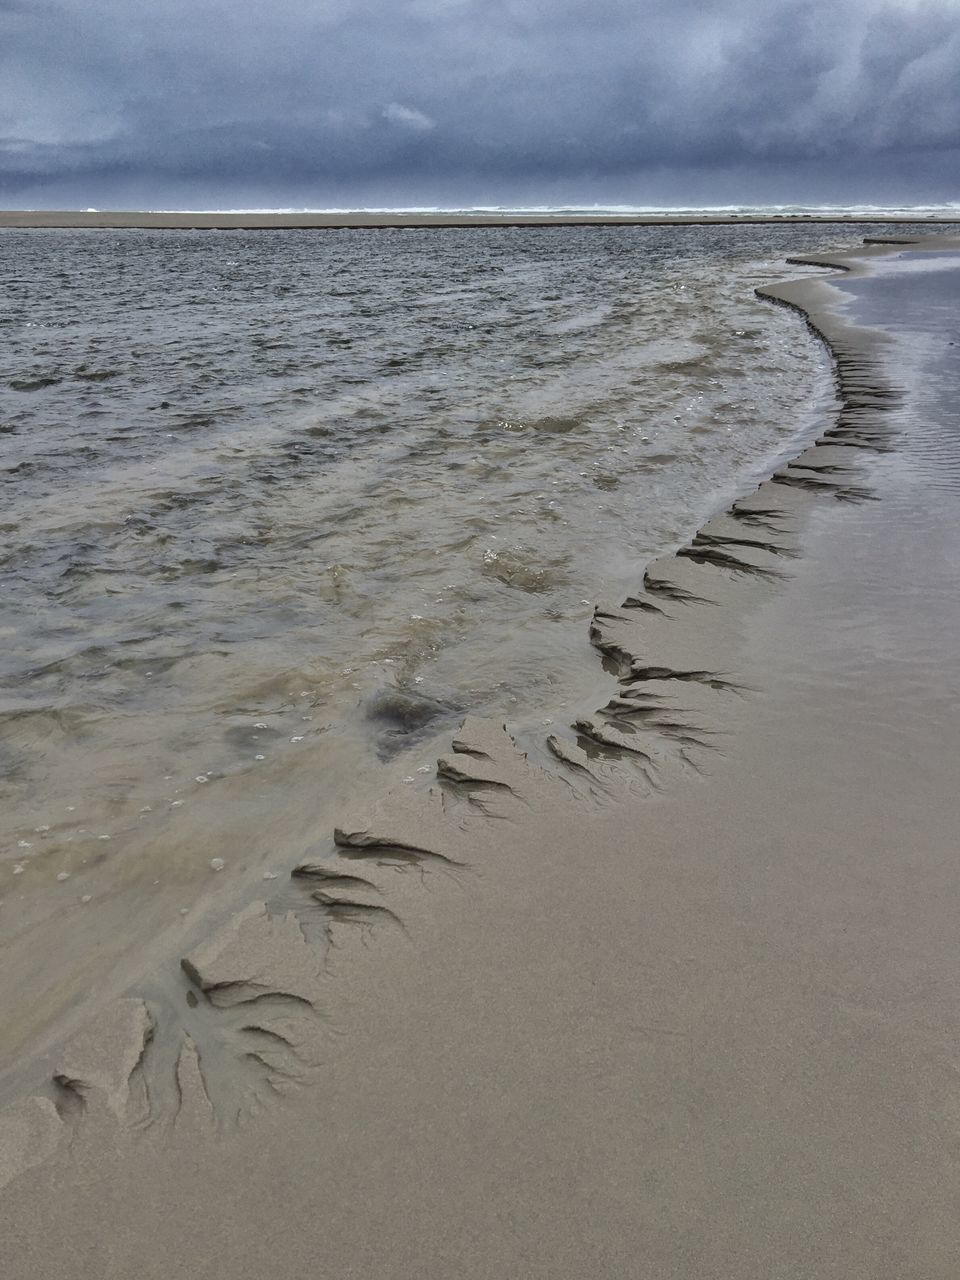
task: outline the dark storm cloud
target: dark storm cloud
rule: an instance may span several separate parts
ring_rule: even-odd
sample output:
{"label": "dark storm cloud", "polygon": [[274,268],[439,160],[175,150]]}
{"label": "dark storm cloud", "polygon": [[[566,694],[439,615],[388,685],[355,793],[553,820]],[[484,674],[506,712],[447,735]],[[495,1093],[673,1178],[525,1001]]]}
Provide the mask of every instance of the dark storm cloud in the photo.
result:
{"label": "dark storm cloud", "polygon": [[525,176],[617,175],[656,167],[844,165],[851,156],[882,169],[892,158],[951,151],[960,141],[960,9],[955,0],[718,0],[275,0],[267,6],[239,0],[0,0],[0,167],[6,195],[43,181],[147,174],[158,182],[218,178],[289,184],[481,175],[493,180]]}

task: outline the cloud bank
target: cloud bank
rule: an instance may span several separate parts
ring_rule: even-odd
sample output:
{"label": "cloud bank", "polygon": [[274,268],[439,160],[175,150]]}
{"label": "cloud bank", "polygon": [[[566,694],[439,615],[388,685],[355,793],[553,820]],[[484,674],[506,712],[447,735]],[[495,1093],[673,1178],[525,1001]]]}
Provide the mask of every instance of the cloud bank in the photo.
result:
{"label": "cloud bank", "polygon": [[248,195],[326,204],[332,195],[431,203],[441,193],[472,199],[557,198],[635,199],[644,191],[688,184],[692,202],[715,190],[721,199],[802,198],[801,192],[862,200],[886,189],[921,200],[960,199],[960,5],[954,0],[274,0],[269,6],[231,0],[0,0],[0,200],[9,205],[26,196],[98,204],[115,192],[133,191],[153,201],[194,191],[212,203]]}

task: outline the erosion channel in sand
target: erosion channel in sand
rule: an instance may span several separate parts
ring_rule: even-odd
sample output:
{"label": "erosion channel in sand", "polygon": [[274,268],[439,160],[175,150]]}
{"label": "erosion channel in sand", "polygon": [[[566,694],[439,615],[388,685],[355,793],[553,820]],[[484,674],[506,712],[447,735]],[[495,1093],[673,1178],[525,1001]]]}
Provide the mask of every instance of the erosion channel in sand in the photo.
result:
{"label": "erosion channel in sand", "polygon": [[819,440],[669,556],[651,563],[627,600],[597,608],[591,638],[619,673],[616,697],[524,754],[499,721],[468,717],[438,761],[430,786],[404,786],[339,820],[335,841],[185,954],[109,1006],[52,1056],[48,1083],[0,1114],[5,1272],[17,1277],[319,1274],[379,1277],[435,1276],[940,1277],[956,1275],[960,1084],[954,1063],[960,1012],[956,853],[960,579],[955,349],[960,241],[941,238],[916,246],[879,245],[828,261],[850,275],[785,283],[766,295],[805,313],[836,359],[839,413]]}

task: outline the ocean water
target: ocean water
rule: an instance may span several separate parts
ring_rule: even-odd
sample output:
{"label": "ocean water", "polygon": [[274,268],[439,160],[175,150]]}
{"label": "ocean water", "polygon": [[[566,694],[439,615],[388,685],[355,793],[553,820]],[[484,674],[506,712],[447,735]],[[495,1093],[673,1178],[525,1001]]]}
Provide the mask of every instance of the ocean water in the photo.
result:
{"label": "ocean water", "polygon": [[228,859],[288,844],[294,856],[329,827],[337,803],[391,762],[414,778],[424,742],[471,711],[502,716],[522,733],[597,705],[610,683],[587,638],[592,607],[633,590],[648,559],[681,543],[713,510],[760,479],[825,423],[834,396],[828,356],[795,315],[755,299],[754,287],[785,275],[787,254],[852,244],[870,228],[816,226],[238,232],[0,231],[0,440],[2,619],[0,727],[0,899],[25,903],[17,920],[27,927],[31,894],[55,889],[70,906],[122,883],[171,888],[163,909],[190,897],[213,852]]}
{"label": "ocean water", "polygon": [[[960,201],[931,204],[894,206],[863,204],[735,204],[704,206],[690,205],[583,204],[438,206],[370,206],[358,211],[372,213],[463,214],[476,213],[559,215],[636,215],[694,217],[731,216],[760,218],[810,216],[820,218],[923,217],[956,219],[960,214]],[[316,213],[358,213],[356,207],[288,208],[252,208],[221,210],[215,212],[273,214]],[[86,212],[99,212],[95,208]]]}

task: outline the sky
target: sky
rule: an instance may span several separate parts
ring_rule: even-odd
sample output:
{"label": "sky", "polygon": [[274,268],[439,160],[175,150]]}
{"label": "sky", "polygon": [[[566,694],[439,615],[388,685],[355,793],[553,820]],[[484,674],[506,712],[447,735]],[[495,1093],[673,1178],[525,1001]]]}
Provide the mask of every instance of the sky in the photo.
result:
{"label": "sky", "polygon": [[268,0],[0,0],[0,207],[293,208],[526,204],[716,205],[782,203],[941,203],[960,200],[960,0]]}

